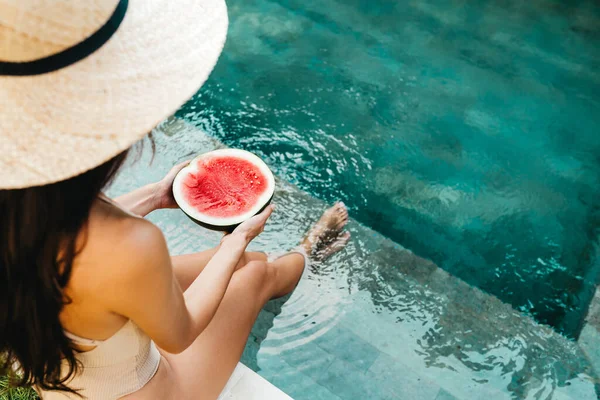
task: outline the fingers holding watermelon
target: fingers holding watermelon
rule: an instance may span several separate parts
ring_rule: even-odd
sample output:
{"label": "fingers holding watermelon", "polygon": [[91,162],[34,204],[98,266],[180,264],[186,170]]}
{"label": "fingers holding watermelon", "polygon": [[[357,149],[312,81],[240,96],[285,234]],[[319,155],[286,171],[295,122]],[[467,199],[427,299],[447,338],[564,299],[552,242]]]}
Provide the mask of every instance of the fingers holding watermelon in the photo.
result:
{"label": "fingers holding watermelon", "polygon": [[178,206],[174,198],[172,190],[172,185],[175,178],[180,171],[187,166],[188,166],[191,160],[187,160],[174,166],[165,176],[165,177],[155,184],[155,194],[154,192],[156,207],[157,209],[168,208],[177,208]]}
{"label": "fingers holding watermelon", "polygon": [[260,213],[254,216],[240,224],[232,233],[232,235],[241,235],[248,243],[251,241],[261,233],[263,232],[267,221],[274,210],[276,206],[272,205],[269,205]]}

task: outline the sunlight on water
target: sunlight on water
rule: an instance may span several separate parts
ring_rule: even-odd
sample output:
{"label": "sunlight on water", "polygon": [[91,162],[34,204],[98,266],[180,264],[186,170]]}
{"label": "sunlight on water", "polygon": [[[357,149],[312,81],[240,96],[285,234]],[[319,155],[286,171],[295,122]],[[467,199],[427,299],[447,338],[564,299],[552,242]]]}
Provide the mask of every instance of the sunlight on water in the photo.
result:
{"label": "sunlight on water", "polygon": [[231,146],[244,148],[260,154],[284,179],[328,202],[341,198],[351,207],[353,217],[441,266],[448,271],[572,337],[578,336],[600,265],[596,260],[597,227],[600,221],[600,140],[599,136],[600,51],[597,43],[600,8],[591,1],[564,4],[541,0],[533,2],[444,2],[433,0],[404,2],[319,0],[314,2],[254,0],[231,6],[230,33],[226,49],[207,85],[178,114]]}
{"label": "sunlight on water", "polygon": [[[351,207],[353,239],[345,251],[314,268],[288,300],[270,302],[257,320],[242,360],[298,400],[333,399],[435,399],[441,391],[458,399],[596,400],[597,374],[574,340],[580,332],[600,267],[597,254],[600,219],[600,46],[600,9],[595,2],[439,1],[252,0],[229,4],[231,24],[226,49],[206,86],[176,114],[187,123],[168,121],[157,132],[158,154],[151,168],[136,163],[117,183],[116,192],[139,185],[138,173],[149,180],[158,179],[174,163],[220,145],[209,138],[259,154],[281,179],[274,200],[278,207],[267,230],[252,247],[276,253],[293,248],[327,204],[340,198]],[[151,218],[162,227],[175,254],[216,246],[220,235],[201,230],[176,211],[164,211]]]}
{"label": "sunlight on water", "polygon": [[[312,265],[308,274],[288,300],[270,302],[258,318],[241,360],[298,400],[339,399],[434,399],[441,387],[460,398],[520,399],[524,398],[593,400],[596,375],[576,344],[522,316],[509,306],[451,276],[428,261],[417,256],[372,230],[353,221],[349,227],[353,237],[347,248],[325,263]],[[152,163],[148,151],[119,177],[110,194],[115,195],[160,178],[177,162],[220,146],[205,134],[180,121],[168,121],[155,132],[157,152]],[[325,208],[323,203],[283,181],[278,181],[274,200],[277,208],[265,232],[252,243],[251,249],[268,251],[273,257],[296,246],[305,232]],[[165,210],[151,214],[150,219],[161,227],[173,254],[189,253],[217,245],[222,235],[200,228],[178,210]],[[548,393],[541,397],[534,393]]]}

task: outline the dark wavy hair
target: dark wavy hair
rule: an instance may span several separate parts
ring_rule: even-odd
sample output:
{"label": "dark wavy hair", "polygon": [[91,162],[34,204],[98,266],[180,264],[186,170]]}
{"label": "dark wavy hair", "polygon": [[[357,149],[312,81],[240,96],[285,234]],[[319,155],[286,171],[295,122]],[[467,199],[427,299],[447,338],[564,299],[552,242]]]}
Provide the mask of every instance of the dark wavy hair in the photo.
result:
{"label": "dark wavy hair", "polygon": [[[75,258],[85,244],[85,230],[92,205],[102,190],[111,182],[127,156],[127,150],[94,169],[67,180],[47,185],[13,190],[0,190],[0,373],[8,375],[12,386],[34,385],[44,390],[57,390],[77,393],[75,389],[69,388],[66,384],[79,368],[76,358],[77,351],[64,333],[59,318],[62,309],[70,301],[63,292],[70,278]],[[62,367],[63,359],[68,367],[65,371]]]}

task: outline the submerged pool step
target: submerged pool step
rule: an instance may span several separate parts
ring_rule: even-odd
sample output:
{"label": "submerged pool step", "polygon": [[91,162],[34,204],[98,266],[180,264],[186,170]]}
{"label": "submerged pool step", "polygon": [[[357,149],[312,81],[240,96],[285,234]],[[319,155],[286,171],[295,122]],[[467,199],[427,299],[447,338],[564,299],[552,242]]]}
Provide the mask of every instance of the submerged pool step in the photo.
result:
{"label": "submerged pool step", "polygon": [[[497,299],[468,284],[366,227],[352,221],[349,228],[354,238],[346,251],[334,257],[333,271],[312,275],[282,308],[262,343],[257,358],[262,375],[285,389],[297,399],[309,399],[298,386],[299,375],[304,374],[304,386],[318,385],[343,399],[361,399],[368,395],[375,399],[435,399],[442,392],[446,398],[467,399],[551,398],[556,399],[596,399],[595,387],[596,375],[584,354],[576,344]],[[309,213],[316,217],[325,205],[292,187],[278,193],[279,212],[286,212],[285,220],[294,221],[285,228],[285,237],[299,237],[307,225],[298,214]],[[289,328],[288,318],[304,312],[311,298],[319,302],[331,299],[336,302],[336,311],[327,316],[334,322],[314,321],[325,326],[324,332],[306,330],[297,333]],[[305,351],[315,357],[314,368],[305,368],[298,360]],[[283,241],[274,235],[264,238],[264,244]],[[290,369],[300,369],[301,373],[288,373]],[[304,362],[310,362],[310,357],[305,356]]]}
{"label": "submerged pool step", "polygon": [[[322,265],[316,265],[285,303],[275,301],[268,304],[256,323],[242,359],[244,363],[297,400],[338,399],[350,400],[407,399],[415,400],[484,399],[596,399],[596,373],[578,345],[515,310],[510,306],[450,275],[429,261],[419,257],[367,227],[351,221],[348,227],[353,236],[347,248]],[[252,248],[275,252],[292,248],[325,208],[325,204],[285,182],[279,182],[275,199],[277,210],[265,232],[254,241]],[[160,178],[174,162],[222,145],[183,120],[173,119],[162,124],[156,138],[158,147],[167,150],[156,153],[154,165],[149,168],[142,162],[131,167],[116,183],[113,192],[121,192],[142,184],[136,174],[140,174],[150,181]],[[220,235],[199,228],[176,210],[164,210],[149,217],[162,228],[174,254],[196,251],[219,244]]]}

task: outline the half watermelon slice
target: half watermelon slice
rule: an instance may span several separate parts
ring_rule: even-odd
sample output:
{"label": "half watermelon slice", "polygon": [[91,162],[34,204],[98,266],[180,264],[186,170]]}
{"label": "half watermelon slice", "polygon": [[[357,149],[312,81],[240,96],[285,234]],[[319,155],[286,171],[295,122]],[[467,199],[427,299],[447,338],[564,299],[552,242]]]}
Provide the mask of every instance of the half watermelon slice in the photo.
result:
{"label": "half watermelon slice", "polygon": [[275,188],[274,176],[268,167],[259,157],[245,150],[233,149],[220,149],[200,155],[191,161],[189,165],[180,171],[173,182],[173,195],[180,209],[195,222],[209,229],[230,232],[241,223],[262,211],[272,200]]}

